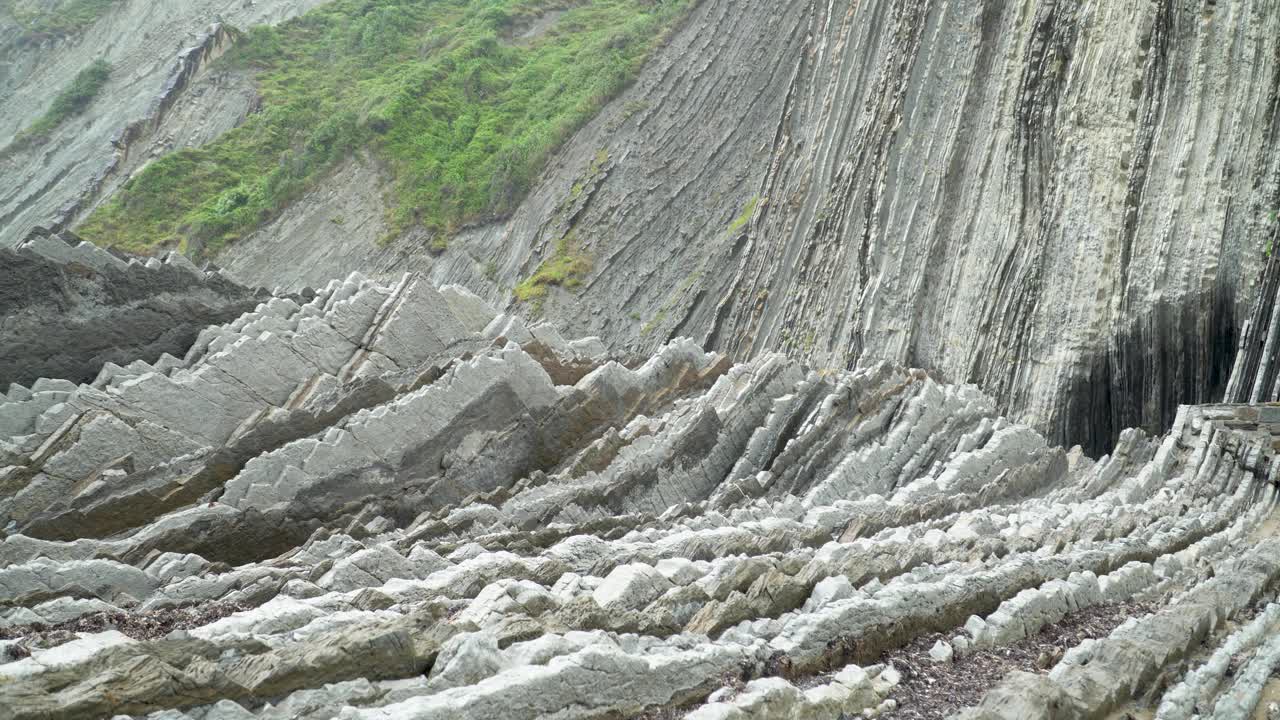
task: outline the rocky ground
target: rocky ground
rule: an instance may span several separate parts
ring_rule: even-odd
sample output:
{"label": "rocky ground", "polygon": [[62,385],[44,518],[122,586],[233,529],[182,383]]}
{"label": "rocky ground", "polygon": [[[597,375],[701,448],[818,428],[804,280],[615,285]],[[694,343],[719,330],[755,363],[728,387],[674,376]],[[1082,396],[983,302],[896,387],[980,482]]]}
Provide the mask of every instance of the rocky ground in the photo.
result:
{"label": "rocky ground", "polygon": [[923,372],[882,363],[854,371],[815,371],[773,353],[740,364],[678,339],[645,360],[611,358],[598,339],[568,340],[554,329],[497,312],[469,292],[409,274],[389,284],[354,275],[319,290],[267,299],[239,318],[201,331],[181,356],[104,366],[93,379],[50,395],[14,384],[0,403],[8,437],[0,453],[0,718],[537,718],[1100,718],[1120,709],[1147,708],[1162,718],[1249,718],[1280,658],[1275,436],[1280,406],[1188,405],[1163,438],[1126,430],[1113,452],[1095,461],[1001,417],[994,401],[973,386],[942,384]]}

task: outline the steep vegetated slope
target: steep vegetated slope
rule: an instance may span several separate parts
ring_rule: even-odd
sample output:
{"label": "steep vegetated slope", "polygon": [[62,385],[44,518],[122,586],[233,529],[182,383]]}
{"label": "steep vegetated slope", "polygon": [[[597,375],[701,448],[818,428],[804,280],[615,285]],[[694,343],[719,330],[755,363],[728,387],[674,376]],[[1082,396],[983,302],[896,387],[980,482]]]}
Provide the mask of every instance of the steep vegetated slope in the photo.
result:
{"label": "steep vegetated slope", "polygon": [[[0,246],[13,246],[37,226],[68,228],[150,154],[202,138],[201,133],[216,136],[236,125],[248,107],[211,105],[212,112],[179,126],[165,127],[166,115],[179,97],[204,75],[210,61],[225,51],[231,38],[227,31],[209,27],[219,21],[242,27],[278,22],[320,4],[322,0],[176,0],[161,2],[146,0],[13,0],[0,5],[0,149],[0,214]],[[85,103],[76,103],[72,114],[58,113],[56,108],[79,83],[76,77],[102,63],[112,68],[109,76]],[[52,110],[61,119],[36,138],[28,137],[14,148],[13,140]]]}
{"label": "steep vegetated slope", "polygon": [[648,53],[689,4],[683,0],[597,0],[575,4],[537,0],[478,3],[467,0],[337,0],[277,28],[258,28],[236,45],[224,62],[252,69],[260,89],[262,109],[240,126],[207,146],[173,153],[147,166],[78,229],[87,238],[140,250],[188,244],[190,253],[212,254],[261,225],[330,173],[337,162],[361,148],[371,147],[392,173],[391,233],[421,230],[438,251],[462,225],[505,216],[522,200],[550,154],[632,79]]}

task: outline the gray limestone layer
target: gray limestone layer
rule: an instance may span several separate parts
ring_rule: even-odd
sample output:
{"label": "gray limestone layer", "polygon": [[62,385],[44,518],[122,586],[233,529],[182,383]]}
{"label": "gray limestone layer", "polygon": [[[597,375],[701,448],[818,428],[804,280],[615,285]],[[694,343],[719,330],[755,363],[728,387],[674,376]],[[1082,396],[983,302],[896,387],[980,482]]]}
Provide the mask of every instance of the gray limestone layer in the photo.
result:
{"label": "gray limestone layer", "polygon": [[940,667],[977,652],[993,656],[1079,614],[1109,607],[1145,608],[1103,635],[1068,648],[1041,673],[1007,673],[961,718],[1101,718],[1141,701],[1168,718],[1250,718],[1280,660],[1280,537],[1275,536],[1280,407],[1239,405],[1184,406],[1162,438],[1125,430],[1112,452],[1096,460],[1055,447],[1034,429],[1001,416],[996,401],[974,386],[941,383],[925,372],[882,363],[847,371],[814,370],[774,353],[736,364],[681,337],[641,361],[618,362],[598,339],[569,340],[553,327],[498,312],[472,293],[409,273],[386,283],[355,274],[304,297],[272,297],[232,321],[207,327],[183,356],[105,365],[89,383],[44,378],[0,401],[0,718],[225,719],[619,718],[657,712],[696,719],[886,717],[912,701],[908,673],[883,657],[918,638],[943,632],[931,655]]}
{"label": "gray limestone layer", "polygon": [[91,380],[107,362],[123,365],[139,359],[153,362],[165,355],[182,356],[205,326],[232,320],[251,309],[267,295],[246,289],[216,271],[203,272],[179,254],[170,254],[163,259],[131,256],[106,251],[67,235],[34,234],[16,249],[0,249],[0,389],[15,383],[26,387],[41,378],[56,378],[76,383]]}

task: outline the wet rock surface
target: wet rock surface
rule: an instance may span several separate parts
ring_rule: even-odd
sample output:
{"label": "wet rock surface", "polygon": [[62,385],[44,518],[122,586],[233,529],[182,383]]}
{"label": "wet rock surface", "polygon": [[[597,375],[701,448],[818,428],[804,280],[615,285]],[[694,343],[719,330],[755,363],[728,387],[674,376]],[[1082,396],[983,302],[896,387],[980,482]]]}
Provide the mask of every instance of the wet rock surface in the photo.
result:
{"label": "wet rock surface", "polygon": [[679,338],[645,359],[611,357],[599,339],[569,340],[553,327],[498,312],[464,289],[409,274],[386,283],[356,274],[302,297],[271,296],[234,320],[203,329],[183,356],[105,365],[89,383],[47,379],[6,392],[0,491],[0,717],[305,718],[572,718],[1099,717],[1137,702],[1172,716],[1245,717],[1274,666],[1280,541],[1274,534],[1279,420],[1266,405],[1185,406],[1162,438],[1127,430],[1111,453],[1096,460],[1057,448],[1034,429],[1001,417],[996,401],[973,386],[942,384],[924,372],[882,363],[851,371],[815,371],[775,353],[740,364]]}

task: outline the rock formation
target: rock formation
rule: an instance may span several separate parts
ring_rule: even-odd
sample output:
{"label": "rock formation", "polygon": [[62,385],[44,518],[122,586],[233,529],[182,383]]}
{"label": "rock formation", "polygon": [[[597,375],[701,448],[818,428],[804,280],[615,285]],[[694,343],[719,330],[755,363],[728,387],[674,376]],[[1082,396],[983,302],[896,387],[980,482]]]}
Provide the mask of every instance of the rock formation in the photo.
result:
{"label": "rock formation", "polygon": [[135,360],[158,361],[165,355],[182,356],[206,325],[229,321],[254,308],[267,292],[254,293],[227,279],[218,271],[203,272],[177,252],[162,258],[133,257],[103,250],[68,234],[55,235],[39,232],[14,249],[0,249],[0,384],[28,385],[43,377],[79,383],[93,379],[106,363],[127,364]]}
{"label": "rock formation", "polygon": [[[1276,106],[1280,91],[1280,6],[1268,1],[1067,3],[1045,0],[998,3],[931,0],[752,3],[707,0],[629,90],[570,142],[510,221],[463,232],[438,263],[417,251],[421,238],[408,238],[399,253],[371,247],[381,208],[343,210],[365,239],[320,229],[329,193],[315,193],[313,223],[302,210],[229,254],[224,263],[247,281],[268,285],[313,284],[354,269],[428,269],[437,283],[461,283],[499,304],[571,235],[593,260],[594,271],[577,291],[556,293],[544,311],[567,330],[600,335],[611,347],[649,353],[673,336],[689,335],[740,360],[780,350],[822,367],[849,368],[883,360],[927,369],[950,382],[974,382],[1055,442],[1105,453],[1126,426],[1162,433],[1182,403],[1220,401],[1280,202]],[[277,247],[308,259],[281,268],[269,261]]]}
{"label": "rock formation", "polygon": [[[423,252],[423,238],[411,233],[389,248],[373,244],[388,233],[378,160],[357,156],[220,261],[246,284],[302,288],[357,270],[373,274],[424,271],[436,284],[460,283],[499,307],[571,236],[593,263],[591,275],[573,291],[556,290],[540,310],[566,331],[598,335],[614,350],[647,354],[675,336],[689,336],[740,361],[778,350],[821,367],[850,368],[885,361],[922,368],[951,383],[976,382],[1011,415],[1057,442],[1104,454],[1127,426],[1163,433],[1182,403],[1219,402],[1225,389],[1280,203],[1276,110],[1280,105],[1280,6],[1267,0],[1186,3],[1127,0],[1100,5],[1034,0],[997,4],[968,0],[745,3],[738,0],[705,0],[624,94],[565,144],[516,213],[504,222],[462,230],[439,259]],[[238,124],[256,105],[252,77],[210,62],[230,41],[215,19],[242,27],[303,12],[319,0],[205,3],[127,1],[81,38],[36,49],[0,48],[16,71],[0,79],[0,142],[107,44],[128,78],[145,68],[145,81],[109,87],[104,100],[35,155],[12,158],[3,169],[21,180],[0,191],[0,244],[20,238],[33,223],[71,227],[154,155],[206,142]],[[174,38],[171,48],[143,41],[146,34]]]}
{"label": "rock formation", "polygon": [[[356,274],[305,297],[273,297],[235,320],[205,329],[182,358],[106,365],[91,383],[61,383],[56,404],[15,385],[7,394],[0,461],[0,717],[309,718],[881,717],[1101,718],[1136,701],[1160,708],[1161,717],[1247,717],[1280,657],[1274,642],[1280,540],[1274,534],[1280,408],[1262,405],[1186,405],[1163,438],[1127,429],[1113,452],[1096,460],[1055,447],[1033,428],[1001,417],[996,401],[972,385],[944,385],[923,371],[882,363],[855,370],[812,370],[775,353],[737,364],[686,339],[671,340],[643,362],[618,362],[597,339],[569,341],[551,327],[498,313],[466,290],[411,275],[384,284]],[[944,706],[911,705],[926,680],[906,650],[915,642],[942,675],[1022,653],[1040,664],[992,676],[971,698]],[[1053,645],[1046,632],[1085,627],[1077,642]]]}

